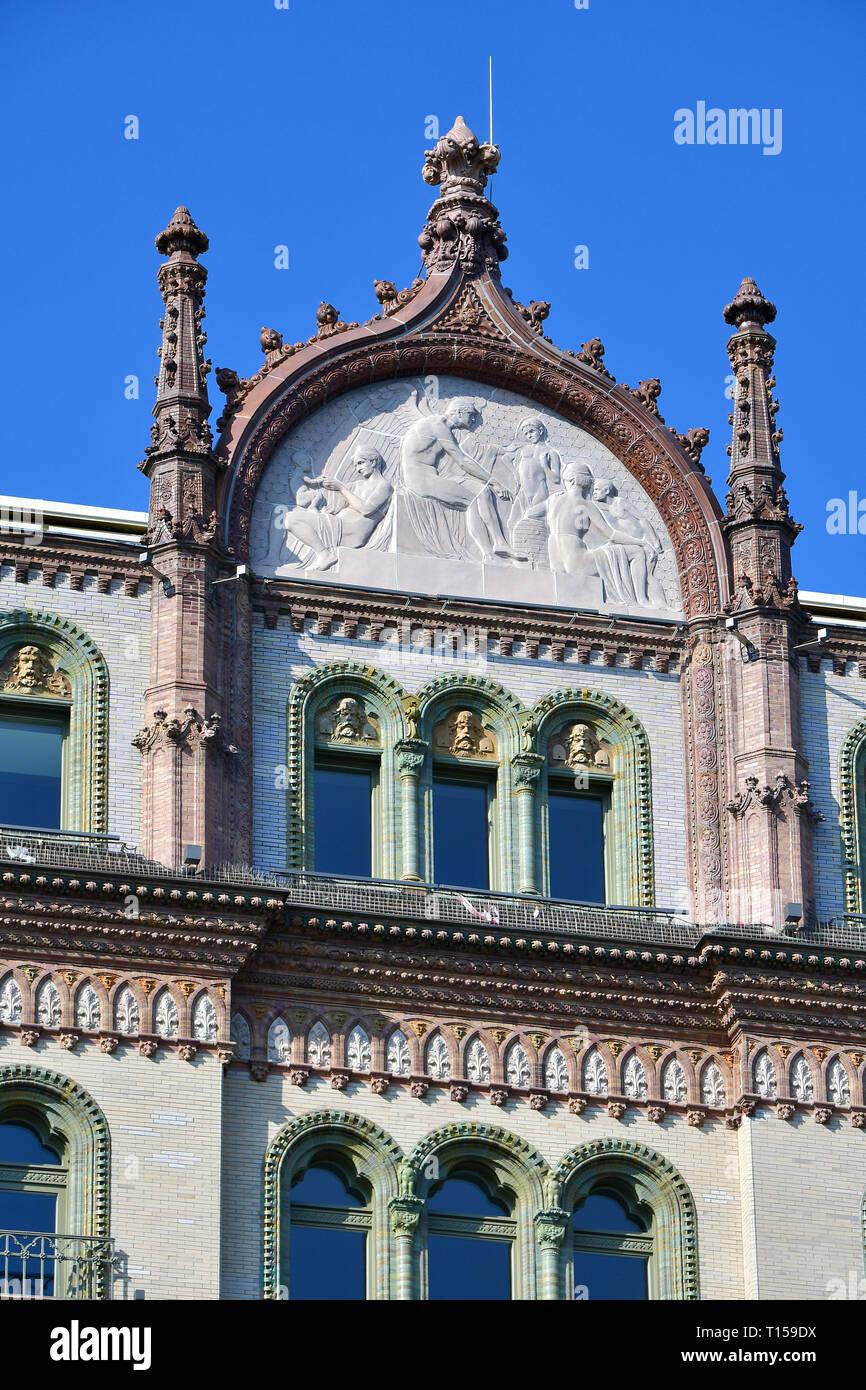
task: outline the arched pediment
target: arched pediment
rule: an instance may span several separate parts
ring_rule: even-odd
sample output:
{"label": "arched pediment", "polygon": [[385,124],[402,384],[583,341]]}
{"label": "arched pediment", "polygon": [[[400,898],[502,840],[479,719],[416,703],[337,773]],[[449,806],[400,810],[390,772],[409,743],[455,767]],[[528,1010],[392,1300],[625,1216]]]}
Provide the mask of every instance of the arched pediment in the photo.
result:
{"label": "arched pediment", "polygon": [[[637,614],[701,616],[716,611],[729,590],[719,508],[700,470],[651,407],[614,382],[598,359],[594,365],[563,353],[532,331],[494,275],[469,280],[457,271],[432,277],[404,311],[302,348],[262,376],[229,422],[219,447],[228,457],[224,506],[227,542],[262,575],[301,575],[355,585],[509,600],[518,591],[527,601]],[[446,464],[429,437],[432,419],[465,398],[482,405],[478,423],[455,434],[510,499],[475,479],[467,484],[453,458]],[[348,503],[340,490],[304,484],[304,477],[353,485],[364,506]],[[544,451],[561,478],[545,499],[533,484],[545,470]],[[532,416],[541,420],[547,438],[521,441],[520,426]],[[568,499],[561,479],[568,464],[580,470],[581,480]],[[373,458],[373,469],[361,479],[355,464],[359,446]],[[453,489],[434,481],[453,467]]]}

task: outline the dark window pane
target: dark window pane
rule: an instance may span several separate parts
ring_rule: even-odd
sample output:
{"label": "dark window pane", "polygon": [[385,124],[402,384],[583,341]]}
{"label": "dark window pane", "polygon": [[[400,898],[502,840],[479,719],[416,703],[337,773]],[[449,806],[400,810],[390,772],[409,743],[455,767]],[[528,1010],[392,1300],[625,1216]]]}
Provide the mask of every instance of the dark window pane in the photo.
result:
{"label": "dark window pane", "polygon": [[325,1300],[330,1301],[363,1300],[366,1295],[365,1262],[365,1232],[321,1229],[293,1225],[290,1234],[290,1270],[289,1291],[291,1300]]}
{"label": "dark window pane", "polygon": [[47,1194],[0,1190],[0,1230],[30,1231],[37,1232],[54,1233],[56,1229],[56,1196]]}
{"label": "dark window pane", "polygon": [[483,783],[457,782],[434,778],[433,793],[434,854],[434,878],[437,883],[480,889],[489,888],[488,849],[488,785]]}
{"label": "dark window pane", "polygon": [[494,1218],[510,1214],[510,1208],[504,1203],[494,1202],[489,1199],[480,1184],[465,1177],[459,1178],[455,1177],[447,1180],[431,1194],[428,1200],[428,1210],[432,1213],[445,1213],[453,1215],[464,1215],[482,1218],[490,1216]]}
{"label": "dark window pane", "polygon": [[431,1233],[428,1238],[428,1295],[430,1300],[478,1301],[483,1300],[503,1301],[511,1299],[511,1241],[442,1236]]}
{"label": "dark window pane", "polygon": [[315,771],[314,800],[315,832],[315,858],[314,867],[316,872],[365,877],[370,877],[372,872],[372,777],[368,771],[317,767]]}
{"label": "dark window pane", "polygon": [[642,1257],[596,1254],[576,1252],[574,1264],[575,1298],[591,1300],[604,1299],[634,1301],[647,1299],[647,1259]]}
{"label": "dark window pane", "polygon": [[576,1212],[574,1218],[574,1231],[592,1231],[612,1233],[646,1233],[646,1225],[630,1216],[623,1204],[614,1198],[599,1193],[589,1197]]}
{"label": "dark window pane", "polygon": [[0,1123],[0,1163],[51,1164],[60,1164],[60,1159],[54,1151],[43,1146],[36,1132],[28,1126],[14,1123]]}
{"label": "dark window pane", "polygon": [[550,891],[552,897],[600,903],[605,901],[603,821],[603,803],[600,797],[559,790],[551,786],[549,793],[549,839]]}
{"label": "dark window pane", "polygon": [[66,721],[5,714],[0,719],[0,824],[29,826],[60,829],[62,748]]}
{"label": "dark window pane", "polygon": [[[0,1263],[0,1292],[11,1297],[53,1297],[55,1290],[55,1261],[51,1257],[51,1245],[44,1249],[41,1242],[28,1238],[21,1242],[12,1237],[0,1235],[0,1249],[3,1253]],[[0,1190],[0,1232],[39,1232],[52,1235],[56,1232],[56,1196],[38,1193],[26,1193]]]}
{"label": "dark window pane", "polygon": [[291,1202],[322,1206],[341,1207],[354,1206],[363,1207],[367,1204],[347,1190],[339,1176],[329,1170],[321,1168],[310,1168],[291,1189]]}

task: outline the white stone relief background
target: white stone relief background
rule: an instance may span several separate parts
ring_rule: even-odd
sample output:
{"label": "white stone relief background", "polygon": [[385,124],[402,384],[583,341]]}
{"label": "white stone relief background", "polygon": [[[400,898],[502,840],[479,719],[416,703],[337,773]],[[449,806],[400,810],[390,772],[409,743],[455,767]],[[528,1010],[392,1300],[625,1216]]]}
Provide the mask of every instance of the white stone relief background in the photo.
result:
{"label": "white stone relief background", "polygon": [[682,613],[674,552],[656,507],[634,478],[606,447],[575,425],[511,392],[445,376],[390,381],[362,388],[333,401],[305,421],[277,447],[259,485],[251,523],[251,559],[256,572],[269,576],[298,576],[376,588],[670,616]]}

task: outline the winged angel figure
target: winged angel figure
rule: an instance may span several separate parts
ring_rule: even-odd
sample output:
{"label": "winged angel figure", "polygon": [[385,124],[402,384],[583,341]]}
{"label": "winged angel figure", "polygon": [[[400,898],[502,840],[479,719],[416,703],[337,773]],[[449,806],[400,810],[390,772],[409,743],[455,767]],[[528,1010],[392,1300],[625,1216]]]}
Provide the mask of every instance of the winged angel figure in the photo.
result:
{"label": "winged angel figure", "polygon": [[337,564],[339,548],[394,549],[396,507],[400,504],[411,534],[410,549],[450,559],[486,561],[496,557],[510,562],[527,560],[509,542],[498,507],[513,498],[514,470],[499,449],[472,444],[471,435],[482,419],[483,402],[458,397],[444,403],[427,395],[422,384],[390,382],[368,391],[362,399],[345,403],[352,416],[349,444],[332,473],[313,476],[313,459],[303,449],[289,455],[289,498],[272,509],[264,562],[275,565],[297,563],[309,570],[325,570]]}

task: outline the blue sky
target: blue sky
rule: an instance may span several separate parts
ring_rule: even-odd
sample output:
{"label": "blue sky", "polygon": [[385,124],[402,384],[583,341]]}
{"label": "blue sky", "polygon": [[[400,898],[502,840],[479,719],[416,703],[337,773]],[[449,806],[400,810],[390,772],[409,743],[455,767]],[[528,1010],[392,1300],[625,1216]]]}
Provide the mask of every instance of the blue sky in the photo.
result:
{"label": "blue sky", "polygon": [[[487,136],[487,54],[495,60],[495,138],[503,154],[493,191],[512,248],[503,276],[518,298],[551,300],[547,330],[562,348],[600,335],[617,379],[662,378],[662,412],[679,430],[706,423],[713,437],[703,459],[722,498],[727,470],[726,328],[720,313],[747,273],[779,307],[777,374],[791,510],[807,528],[794,549],[795,571],[803,587],[863,594],[866,536],[827,534],[827,501],[866,487],[859,430],[849,422],[863,376],[864,50],[866,7],[860,0],[594,0],[582,11],[570,0],[439,0],[429,7],[384,0],[290,0],[286,11],[265,0],[148,0],[148,4],[7,0],[0,24],[7,71],[1,95],[7,211],[2,221],[6,448],[0,492],[143,509],[148,485],[136,467],[149,436],[160,309],[153,238],[183,202],[209,236],[208,351],[214,363],[250,375],[262,363],[257,334],[264,323],[294,340],[313,332],[315,307],[325,297],[352,320],[375,313],[374,277],[407,284],[418,271],[417,235],[433,195],[420,178],[428,116],[447,129],[458,112]],[[674,111],[708,106],[782,108],[782,150],[773,157],[757,146],[680,146],[674,142]],[[140,377],[140,400],[124,399],[125,378]],[[277,244],[289,246],[290,269],[273,267]],[[140,139],[124,140],[124,119],[138,116]],[[589,247],[589,269],[574,269],[576,245]]]}

